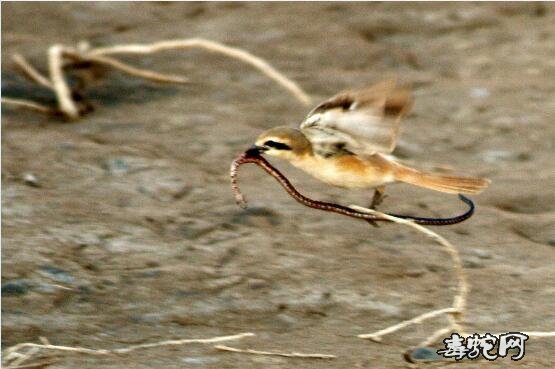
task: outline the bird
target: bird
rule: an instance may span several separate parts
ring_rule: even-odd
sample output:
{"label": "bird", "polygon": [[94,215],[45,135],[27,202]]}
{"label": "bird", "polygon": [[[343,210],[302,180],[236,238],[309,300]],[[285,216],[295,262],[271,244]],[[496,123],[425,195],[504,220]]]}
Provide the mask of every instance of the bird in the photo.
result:
{"label": "bird", "polygon": [[490,180],[483,178],[435,174],[420,170],[404,164],[392,154],[397,144],[401,119],[407,115],[414,103],[410,89],[407,85],[400,85],[394,80],[386,80],[364,88],[343,91],[317,105],[300,124],[299,128],[280,126],[272,128],[260,134],[249,150],[251,153],[262,154],[287,160],[293,165],[321,181],[333,186],[351,189],[375,189],[370,207],[375,208],[384,200],[385,185],[401,182],[449,194],[477,194],[489,186]]}

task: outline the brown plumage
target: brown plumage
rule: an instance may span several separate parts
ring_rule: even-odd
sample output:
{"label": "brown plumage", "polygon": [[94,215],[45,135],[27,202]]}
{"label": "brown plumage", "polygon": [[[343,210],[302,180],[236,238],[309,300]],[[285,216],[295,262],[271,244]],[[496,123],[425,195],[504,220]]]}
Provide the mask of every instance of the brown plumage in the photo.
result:
{"label": "brown plumage", "polygon": [[471,194],[479,192],[488,186],[490,180],[479,178],[439,175],[422,172],[399,163],[391,153],[395,148],[399,132],[400,120],[409,112],[413,101],[409,89],[392,81],[385,81],[365,89],[342,92],[320,104],[312,110],[301,124],[299,129],[281,126],[268,130],[258,137],[255,146],[260,152],[285,159],[318,179],[335,186],[350,188],[378,188],[383,194],[383,185],[395,182],[402,182],[442,192],[455,194],[460,193]]}
{"label": "brown plumage", "polygon": [[455,176],[451,176],[425,173],[414,169],[403,166],[400,166],[395,172],[395,179],[398,181],[442,192],[454,194],[462,193],[463,194],[474,194],[480,192],[489,185],[490,181],[482,178]]}

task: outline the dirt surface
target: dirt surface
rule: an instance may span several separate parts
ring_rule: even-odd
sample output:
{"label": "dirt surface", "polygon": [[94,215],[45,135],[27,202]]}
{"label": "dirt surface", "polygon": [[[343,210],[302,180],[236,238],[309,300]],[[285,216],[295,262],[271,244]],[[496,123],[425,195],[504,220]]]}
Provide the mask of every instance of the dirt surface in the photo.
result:
{"label": "dirt surface", "polygon": [[[141,67],[185,75],[193,82],[182,87],[148,83],[113,72],[88,92],[97,110],[74,123],[2,107],[2,347],[46,337],[54,344],[102,348],[112,348],[167,339],[207,337],[253,331],[257,336],[228,344],[243,348],[337,354],[339,359],[328,361],[256,356],[219,352],[207,344],[151,349],[127,355],[105,357],[82,355],[57,356],[50,368],[180,368],[405,368],[402,353],[444,324],[442,317],[388,336],[379,344],[355,337],[451,303],[454,281],[450,262],[438,245],[402,226],[384,225],[377,229],[359,221],[302,207],[287,196],[274,180],[252,165],[241,169],[241,185],[251,203],[248,212],[236,207],[229,186],[228,165],[263,129],[282,124],[297,125],[309,109],[267,78],[241,63],[196,49],[128,59]],[[435,229],[459,247],[472,285],[467,318],[469,332],[543,331],[555,328],[555,200],[554,183],[555,7],[551,4],[481,4],[189,3],[2,3],[2,93],[6,96],[32,98],[49,104],[54,97],[14,74],[8,55],[19,51],[44,70],[46,46],[59,42],[71,45],[86,39],[96,46],[199,36],[245,49],[264,58],[302,86],[316,102],[346,88],[363,86],[393,75],[413,84],[417,103],[405,122],[397,155],[420,168],[450,170],[492,178],[491,188],[475,199],[478,213],[464,224]],[[423,215],[452,215],[464,209],[455,197],[402,185],[390,186],[382,210]],[[345,191],[322,184],[282,162],[273,161],[303,192],[315,198],[368,205],[370,191]],[[488,367],[552,368],[555,339],[528,340],[526,357],[517,364],[502,358]],[[463,362],[457,368],[476,368],[477,362]],[[36,176],[36,184],[23,180],[29,174]]]}

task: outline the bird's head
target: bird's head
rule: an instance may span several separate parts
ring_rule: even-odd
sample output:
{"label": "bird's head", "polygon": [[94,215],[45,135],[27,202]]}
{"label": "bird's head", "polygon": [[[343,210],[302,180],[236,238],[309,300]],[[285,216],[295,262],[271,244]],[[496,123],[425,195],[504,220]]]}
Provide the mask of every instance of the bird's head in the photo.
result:
{"label": "bird's head", "polygon": [[284,126],[273,128],[262,133],[257,139],[254,145],[248,150],[260,154],[261,153],[289,160],[295,160],[311,152],[311,144],[305,136],[300,130]]}

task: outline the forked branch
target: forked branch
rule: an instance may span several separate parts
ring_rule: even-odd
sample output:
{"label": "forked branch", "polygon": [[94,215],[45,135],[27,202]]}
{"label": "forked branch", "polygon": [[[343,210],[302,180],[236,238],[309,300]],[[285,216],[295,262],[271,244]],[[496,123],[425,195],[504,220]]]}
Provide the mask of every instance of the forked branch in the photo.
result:
{"label": "forked branch", "polygon": [[47,51],[48,71],[48,77],[44,76],[39,72],[21,55],[15,54],[12,59],[19,71],[27,78],[37,84],[53,91],[56,96],[57,108],[47,108],[39,104],[24,100],[9,98],[2,99],[2,103],[49,114],[57,113],[71,120],[77,119],[89,110],[79,108],[76,96],[83,96],[82,91],[78,91],[69,85],[65,73],[78,65],[82,67],[84,62],[103,65],[117,70],[132,76],[160,83],[187,83],[187,78],[136,67],[115,58],[114,55],[144,54],[151,54],[176,49],[199,48],[224,55],[241,61],[252,66],[290,92],[298,100],[307,106],[310,102],[310,98],[296,83],[285,76],[263,59],[241,49],[227,46],[213,41],[197,38],[190,39],[162,41],[149,44],[137,44],[119,45],[108,47],[92,48],[86,43],[82,43],[76,47],[69,47],[58,44],[52,45]]}

